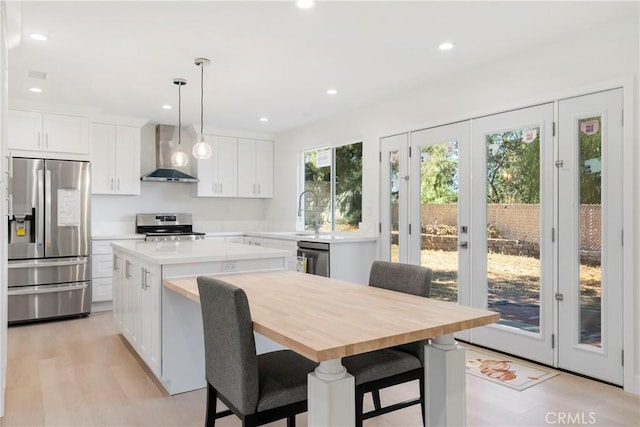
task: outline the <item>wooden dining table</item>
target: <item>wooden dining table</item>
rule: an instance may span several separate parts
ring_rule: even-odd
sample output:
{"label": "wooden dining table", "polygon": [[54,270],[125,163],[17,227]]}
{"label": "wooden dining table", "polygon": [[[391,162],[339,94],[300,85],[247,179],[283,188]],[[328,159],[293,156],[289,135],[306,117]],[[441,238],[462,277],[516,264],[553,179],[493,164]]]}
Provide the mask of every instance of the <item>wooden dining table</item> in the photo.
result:
{"label": "wooden dining table", "polygon": [[[425,399],[426,425],[431,426],[465,425],[466,419],[464,349],[457,344],[453,336],[456,332],[493,323],[499,320],[498,313],[448,302],[291,271],[270,271],[216,276],[221,279],[243,289],[248,296],[254,331],[320,364],[315,371],[308,375],[308,414],[310,427],[353,426],[355,422],[355,402],[354,379],[340,363],[344,357],[422,340],[431,339],[425,350]],[[196,276],[165,280],[163,284],[165,288],[195,302],[199,302]]]}

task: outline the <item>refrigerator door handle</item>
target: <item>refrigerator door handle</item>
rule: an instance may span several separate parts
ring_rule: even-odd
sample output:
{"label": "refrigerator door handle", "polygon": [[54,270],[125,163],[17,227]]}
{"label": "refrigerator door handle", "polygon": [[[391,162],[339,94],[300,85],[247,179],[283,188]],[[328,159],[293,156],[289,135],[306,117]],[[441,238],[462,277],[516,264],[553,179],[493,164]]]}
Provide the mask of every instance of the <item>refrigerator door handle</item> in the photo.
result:
{"label": "refrigerator door handle", "polygon": [[82,259],[71,260],[57,261],[48,261],[44,262],[41,260],[28,261],[20,262],[10,262],[6,265],[8,269],[21,268],[32,268],[36,267],[38,268],[51,267],[68,266],[83,265],[89,263],[87,258]]}
{"label": "refrigerator door handle", "polygon": [[52,214],[51,209],[52,202],[51,185],[51,171],[45,168],[45,186],[46,190],[45,207],[45,218],[46,224],[51,225],[45,228],[45,253],[51,246],[51,230],[53,222]]}
{"label": "refrigerator door handle", "polygon": [[36,247],[39,249],[43,247],[44,239],[44,234],[45,212],[44,208],[45,203],[44,192],[44,170],[40,168],[37,172],[37,206],[35,226],[36,228]]}
{"label": "refrigerator door handle", "polygon": [[31,289],[34,287],[27,287],[14,289],[10,288],[9,289],[7,294],[8,296],[25,295],[39,294],[54,293],[70,291],[76,291],[86,289],[88,286],[87,282],[80,285],[72,285],[62,286],[54,288],[36,289]]}

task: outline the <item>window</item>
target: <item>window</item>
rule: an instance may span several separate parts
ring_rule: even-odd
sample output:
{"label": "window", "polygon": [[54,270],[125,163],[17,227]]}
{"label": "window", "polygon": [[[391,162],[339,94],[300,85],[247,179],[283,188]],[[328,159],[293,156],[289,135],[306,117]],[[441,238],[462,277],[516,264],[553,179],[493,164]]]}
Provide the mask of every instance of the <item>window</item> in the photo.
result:
{"label": "window", "polygon": [[304,230],[313,230],[317,221],[320,231],[359,231],[359,224],[362,220],[362,142],[332,148],[328,147],[305,151],[302,157],[303,183],[302,187],[305,192],[298,202],[302,204],[301,214],[304,219]]}

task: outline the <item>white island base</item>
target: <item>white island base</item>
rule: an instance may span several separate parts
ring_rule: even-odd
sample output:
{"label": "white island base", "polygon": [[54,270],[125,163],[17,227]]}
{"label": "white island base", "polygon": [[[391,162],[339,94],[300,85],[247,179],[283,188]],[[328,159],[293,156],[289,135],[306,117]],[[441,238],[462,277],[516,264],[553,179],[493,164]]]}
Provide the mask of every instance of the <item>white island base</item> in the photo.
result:
{"label": "white island base", "polygon": [[[205,388],[204,340],[200,304],[162,287],[162,280],[173,278],[255,271],[281,270],[285,268],[287,252],[282,250],[203,240],[186,242],[145,242],[135,241],[113,244],[114,262],[114,290],[113,315],[121,333],[170,395]],[[256,334],[256,346],[259,353],[283,348],[271,340]]]}

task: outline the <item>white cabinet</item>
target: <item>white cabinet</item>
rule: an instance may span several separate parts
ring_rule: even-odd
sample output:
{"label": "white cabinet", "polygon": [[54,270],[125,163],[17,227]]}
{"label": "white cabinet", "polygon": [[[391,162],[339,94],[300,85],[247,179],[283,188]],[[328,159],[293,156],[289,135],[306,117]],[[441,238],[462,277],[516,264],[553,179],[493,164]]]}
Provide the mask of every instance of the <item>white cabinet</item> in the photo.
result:
{"label": "white cabinet", "polygon": [[138,354],[156,376],[161,376],[161,266],[147,263],[136,257],[116,253],[115,263],[118,273],[114,275],[115,288],[114,317],[122,333]]}
{"label": "white cabinet", "polygon": [[140,156],[141,130],[137,127],[112,125],[111,124],[93,123],[91,127],[92,194],[135,195],[140,195]]}
{"label": "white cabinet", "polygon": [[269,141],[240,138],[238,140],[238,197],[263,198],[269,198],[273,197],[273,142]]}
{"label": "white cabinet", "polygon": [[238,180],[237,143],[237,138],[221,136],[206,135],[206,139],[212,149],[212,155],[210,159],[203,160],[201,159],[197,161],[197,176],[199,180],[197,184],[197,196],[202,197],[237,197],[238,191],[237,184]]}
{"label": "white cabinet", "polygon": [[[113,255],[111,243],[121,241],[119,240],[92,240],[92,268],[91,272],[92,278],[91,282],[92,290],[92,303],[105,303],[113,300],[113,309],[115,313],[117,303],[115,295],[113,293],[113,284],[114,278],[120,267],[117,257]],[[101,309],[101,304],[93,307],[94,311]],[[102,309],[109,309],[109,307],[105,307]]]}
{"label": "white cabinet", "polygon": [[297,262],[297,241],[286,239],[265,238],[261,238],[250,236],[245,236],[244,244],[259,246],[283,250],[287,251],[287,255],[285,259],[285,269],[295,271]]}
{"label": "white cabinet", "polygon": [[46,156],[52,158],[64,158],[68,155],[88,156],[90,152],[89,144],[88,119],[83,117],[68,115],[17,110],[8,110],[7,143],[8,150],[22,152],[34,152],[30,155]]}

